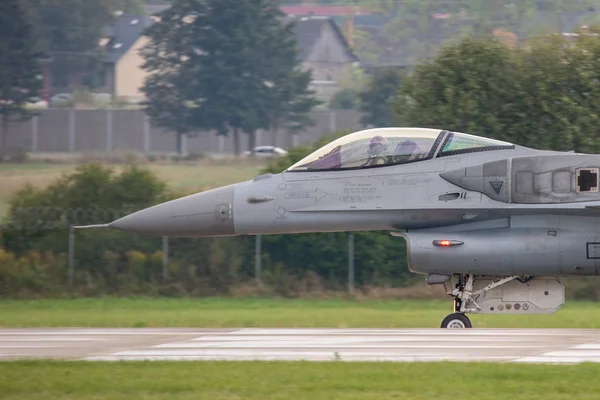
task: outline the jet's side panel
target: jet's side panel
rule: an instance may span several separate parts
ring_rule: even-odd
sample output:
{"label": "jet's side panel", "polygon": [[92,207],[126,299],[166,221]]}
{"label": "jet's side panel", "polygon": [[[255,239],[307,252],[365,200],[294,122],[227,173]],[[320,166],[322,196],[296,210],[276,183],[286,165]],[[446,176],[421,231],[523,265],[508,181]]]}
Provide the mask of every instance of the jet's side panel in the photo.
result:
{"label": "jet's side panel", "polygon": [[278,234],[289,233],[382,230],[405,228],[423,228],[460,223],[466,218],[464,212],[448,207],[449,203],[464,203],[462,209],[481,201],[480,194],[461,192],[456,199],[446,200],[456,196],[448,197],[446,192],[440,192],[444,187],[451,188],[450,184],[441,179],[437,173],[419,174],[370,175],[352,178],[344,177],[319,180],[286,181],[281,174],[264,176],[236,185],[234,206],[235,212],[235,234]]}
{"label": "jet's side panel", "polygon": [[589,168],[600,168],[600,156],[579,154],[573,155],[522,157],[512,159],[512,179],[514,183],[512,201],[518,203],[556,203],[600,200],[600,193],[598,189],[598,174],[593,178],[595,190],[579,190],[578,179],[578,170]]}
{"label": "jet's side panel", "polygon": [[459,187],[480,192],[492,199],[507,203],[533,204],[596,201],[600,200],[600,156],[580,154],[553,154],[515,157],[452,170],[439,174],[443,178]]}

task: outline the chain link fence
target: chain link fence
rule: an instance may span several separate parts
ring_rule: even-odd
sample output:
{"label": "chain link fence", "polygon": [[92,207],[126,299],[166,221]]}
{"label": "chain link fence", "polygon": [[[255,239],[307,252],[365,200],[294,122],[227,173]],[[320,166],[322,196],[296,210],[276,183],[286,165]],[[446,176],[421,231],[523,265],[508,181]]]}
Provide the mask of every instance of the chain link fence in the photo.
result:
{"label": "chain link fence", "polygon": [[[175,265],[179,268],[206,264],[205,275],[212,274],[223,280],[221,275],[230,273],[243,280],[239,275],[243,272],[248,280],[259,286],[264,284],[264,268],[267,263],[267,272],[280,267],[277,263],[271,262],[271,256],[263,246],[263,237],[259,235],[250,237],[228,239],[236,241],[229,248],[238,253],[238,259],[229,259],[220,253],[228,251],[227,244],[222,239],[202,238],[197,239],[160,237],[147,237],[105,229],[76,229],[77,226],[100,225],[113,221],[138,210],[131,208],[108,209],[98,208],[16,207],[11,210],[10,216],[0,228],[7,249],[26,254],[28,250],[43,251],[67,255],[61,261],[65,263],[57,268],[64,271],[68,291],[72,293],[85,279],[82,274],[97,275],[105,272],[116,258],[129,260],[127,265],[118,267],[112,272],[124,274],[134,263],[131,258],[152,259],[157,281],[162,284],[178,282],[183,278],[173,271]],[[341,234],[347,236],[347,248],[340,251],[346,257],[338,257],[337,264],[348,267],[346,277],[342,279],[336,278],[337,288],[343,287],[351,293],[355,288],[355,238],[353,233]],[[228,271],[230,267],[226,263],[237,265],[237,271],[223,272],[214,271],[217,267]],[[330,277],[321,276],[322,280],[334,280]]]}

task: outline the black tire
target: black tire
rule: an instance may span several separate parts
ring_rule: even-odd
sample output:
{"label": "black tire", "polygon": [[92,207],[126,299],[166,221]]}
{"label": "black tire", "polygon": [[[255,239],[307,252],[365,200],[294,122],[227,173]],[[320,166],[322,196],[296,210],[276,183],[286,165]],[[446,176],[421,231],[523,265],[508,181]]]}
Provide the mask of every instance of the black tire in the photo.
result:
{"label": "black tire", "polygon": [[454,313],[445,317],[441,324],[441,328],[458,329],[472,328],[471,322],[467,316],[461,313]]}

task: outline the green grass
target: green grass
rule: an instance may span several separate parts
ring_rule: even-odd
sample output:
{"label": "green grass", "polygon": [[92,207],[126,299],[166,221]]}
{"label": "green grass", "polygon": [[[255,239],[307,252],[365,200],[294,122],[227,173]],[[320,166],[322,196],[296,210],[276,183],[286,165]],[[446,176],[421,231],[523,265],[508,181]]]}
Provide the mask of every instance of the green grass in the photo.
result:
{"label": "green grass", "polygon": [[450,400],[525,399],[529,400],[598,399],[600,391],[600,365],[587,364],[568,366],[467,363],[356,363],[334,362],[311,363],[307,362],[150,362],[128,363],[64,362],[20,362],[0,362],[0,396],[3,400],[30,399],[42,400],[133,399],[208,399],[212,400],[267,399],[347,399]]}
{"label": "green grass", "polygon": [[[451,311],[451,301],[386,300],[382,301],[325,300],[229,299],[103,299],[0,301],[0,326],[5,327],[360,327],[401,328],[438,327],[443,317]],[[470,315],[475,327],[520,328],[600,328],[600,303],[569,302],[554,315]]]}

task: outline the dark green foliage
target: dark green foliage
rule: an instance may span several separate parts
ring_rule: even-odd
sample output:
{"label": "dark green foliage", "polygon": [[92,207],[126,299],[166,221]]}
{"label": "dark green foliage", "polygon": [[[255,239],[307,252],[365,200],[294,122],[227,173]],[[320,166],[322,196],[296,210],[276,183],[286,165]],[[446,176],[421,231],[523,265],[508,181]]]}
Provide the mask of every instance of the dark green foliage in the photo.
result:
{"label": "dark green foliage", "polygon": [[[310,272],[325,279],[328,286],[337,289],[343,289],[347,285],[348,275],[348,235],[344,233],[318,233],[314,234],[284,235],[263,236],[263,248],[265,253],[264,262],[267,271],[271,271],[279,265],[284,267],[280,272],[299,278]],[[356,281],[357,285],[385,286],[404,286],[414,281],[407,267],[405,242],[401,239],[390,236],[388,232],[360,232],[355,235],[355,261]]]}
{"label": "dark green foliage", "polygon": [[[459,1],[421,0],[358,0],[353,3],[364,7],[372,12],[377,20],[377,28],[356,23],[355,34],[355,49],[362,62],[369,65],[397,65],[405,67],[413,67],[434,57],[442,46],[456,42],[468,36],[493,35],[501,35],[511,39],[516,35],[520,38],[527,38],[552,32],[568,32],[573,25],[590,24],[598,23],[597,3],[592,0],[533,0],[507,1],[471,0]],[[354,2],[347,0],[346,4]]]}
{"label": "dark green foliage", "polygon": [[594,153],[600,151],[600,100],[600,76],[598,65],[600,54],[599,28],[579,31],[581,36],[571,40],[556,35],[537,38],[528,41],[519,48],[513,48],[492,39],[466,39],[457,45],[446,47],[432,63],[419,66],[411,77],[405,80],[395,110],[400,120],[412,126],[448,129],[510,141],[522,145],[545,149]]}
{"label": "dark green foliage", "polygon": [[[11,199],[8,226],[2,231],[0,253],[0,296],[45,296],[58,295],[65,292],[67,280],[68,225],[93,224],[109,222],[125,214],[178,196],[167,191],[166,185],[144,168],[127,167],[119,173],[98,165],[83,165],[71,174],[62,177],[44,189],[25,188]],[[255,237],[200,239],[170,238],[168,278],[162,275],[162,238],[144,237],[121,232],[98,230],[75,230],[75,293],[82,295],[136,295],[190,295],[194,296],[227,295],[242,285],[253,280]],[[263,236],[263,282],[267,285],[263,292],[288,296],[299,295],[308,290],[344,289],[347,278],[347,236],[344,232],[327,234]],[[403,285],[411,281],[406,267],[404,241],[382,233],[356,233],[356,285]],[[311,152],[313,148],[292,148],[289,156],[270,166],[270,170],[283,169]],[[348,132],[340,132],[323,139],[314,147],[318,147]]]}
{"label": "dark green foliage", "polygon": [[275,84],[273,88],[275,95],[272,99],[273,103],[271,107],[270,116],[270,127],[272,132],[274,132],[274,141],[272,145],[277,146],[277,136],[275,136],[280,128],[284,128],[291,133],[297,133],[314,124],[308,115],[311,110],[322,103],[314,98],[314,91],[307,89],[312,79],[312,74],[310,70],[306,71],[294,70],[290,76],[281,76]]}
{"label": "dark green foliage", "polygon": [[356,89],[346,88],[341,90],[334,95],[330,101],[329,108],[333,110],[341,110],[358,109],[360,100],[359,97],[359,93]]}
{"label": "dark green foliage", "polygon": [[510,48],[496,40],[477,39],[466,39],[457,45],[444,48],[434,62],[418,66],[414,74],[404,82],[401,95],[396,105],[396,114],[410,126],[445,129],[485,136],[506,139],[510,136],[510,129],[519,110],[515,106],[519,80],[519,65],[517,57]]}
{"label": "dark green foliage", "polygon": [[[10,202],[11,208],[8,218],[14,218],[13,211],[19,208],[28,207],[53,207],[67,209],[92,209],[119,210],[132,209],[136,210],[144,208],[166,199],[167,195],[165,183],[160,181],[148,170],[134,166],[128,167],[120,174],[116,174],[113,169],[96,164],[78,166],[74,173],[62,177],[45,189],[36,189],[32,187],[27,187],[17,194]],[[68,221],[74,223],[96,223],[93,221]]]}
{"label": "dark green foliage", "polygon": [[375,70],[370,78],[368,85],[360,94],[360,109],[364,114],[361,119],[361,123],[366,126],[381,127],[388,127],[393,125],[394,117],[394,104],[397,99],[402,77],[404,73],[396,67],[382,67]]}
{"label": "dark green foliage", "polygon": [[56,89],[62,91],[68,91],[70,85],[79,86],[86,84],[86,86],[102,86],[97,77],[102,66],[102,54],[99,47],[99,41],[102,36],[103,28],[111,23],[114,17],[113,11],[119,9],[118,0],[19,0],[26,6],[31,18],[38,41],[36,49],[52,58],[53,83]]}
{"label": "dark green foliage", "polygon": [[142,90],[147,96],[147,111],[157,123],[176,132],[180,136],[201,129],[212,130],[224,136],[233,131],[235,154],[240,154],[240,133],[250,134],[250,147],[254,146],[255,130],[286,126],[294,130],[301,129],[309,123],[305,115],[316,103],[307,87],[311,79],[310,73],[301,71],[292,24],[285,23],[276,0],[175,0],[171,7],[159,15],[162,20],[149,28],[147,33],[152,42],[142,51],[146,60],[144,68],[151,73]]}
{"label": "dark green foliage", "polygon": [[[79,225],[107,223],[129,213],[152,205],[167,199],[169,195],[163,182],[158,181],[149,171],[135,167],[130,167],[117,176],[112,169],[93,164],[80,166],[73,174],[62,177],[45,189],[38,189],[28,186],[11,198],[9,214],[7,218],[10,228],[5,231],[2,238],[6,249],[13,251],[22,256],[29,250],[52,251],[57,254],[66,251],[68,233],[66,228],[70,225]],[[128,248],[128,242],[119,240],[126,235],[121,234],[100,232],[97,236],[100,243],[112,244],[108,248],[114,250],[113,244],[118,245],[123,252],[139,247]],[[101,259],[102,246],[90,241],[94,253],[90,257],[91,261]],[[97,233],[84,232],[81,236],[89,236]]]}
{"label": "dark green foliage", "polygon": [[529,46],[520,53],[522,77],[519,87],[519,96],[516,101],[520,111],[515,117],[513,137],[524,145],[556,150],[598,153],[600,149],[600,96],[599,73],[600,42],[594,34],[600,32],[599,28],[579,31],[583,35],[575,40],[569,41],[557,36],[537,38],[529,42]]}
{"label": "dark green foliage", "polygon": [[27,19],[26,12],[19,0],[1,0],[0,5],[0,131],[0,162],[6,152],[6,139],[8,135],[11,121],[27,119],[34,115],[26,106],[38,100],[38,96],[42,86],[41,71],[38,58],[34,51],[34,41],[31,23]]}
{"label": "dark green foliage", "polygon": [[147,14],[144,0],[113,0],[116,4],[112,7],[126,14],[143,15]]}

